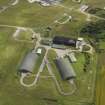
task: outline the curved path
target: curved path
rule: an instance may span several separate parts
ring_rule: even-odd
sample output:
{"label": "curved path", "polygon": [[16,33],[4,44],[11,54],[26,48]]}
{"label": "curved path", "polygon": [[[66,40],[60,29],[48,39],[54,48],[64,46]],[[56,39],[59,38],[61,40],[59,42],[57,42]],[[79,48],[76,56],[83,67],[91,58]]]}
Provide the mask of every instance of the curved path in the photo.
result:
{"label": "curved path", "polygon": [[20,80],[21,85],[22,85],[26,87],[31,87],[35,85],[36,85],[37,82],[40,76],[40,73],[44,70],[45,64],[45,58],[47,55],[48,50],[47,52],[46,50],[46,53],[44,57],[41,65],[38,72],[35,76],[35,77],[34,81],[30,84],[28,84],[24,83],[24,78],[28,75],[23,73],[22,74]]}
{"label": "curved path", "polygon": [[70,21],[72,17],[70,16],[68,16],[68,19],[63,22],[59,22],[59,19],[58,21],[54,21],[56,22],[54,23],[65,24]]}
{"label": "curved path", "polygon": [[84,44],[89,47],[90,47],[90,50],[87,51],[83,51],[91,54],[93,54],[93,50],[94,51],[92,46],[89,44]]}
{"label": "curved path", "polygon": [[46,58],[47,67],[50,75],[51,75],[54,82],[57,88],[58,92],[62,95],[67,96],[72,95],[76,92],[77,88],[76,85],[73,80],[69,80],[69,83],[72,84],[73,88],[73,90],[69,92],[64,92],[61,88],[53,72],[52,73],[52,68],[48,60]]}

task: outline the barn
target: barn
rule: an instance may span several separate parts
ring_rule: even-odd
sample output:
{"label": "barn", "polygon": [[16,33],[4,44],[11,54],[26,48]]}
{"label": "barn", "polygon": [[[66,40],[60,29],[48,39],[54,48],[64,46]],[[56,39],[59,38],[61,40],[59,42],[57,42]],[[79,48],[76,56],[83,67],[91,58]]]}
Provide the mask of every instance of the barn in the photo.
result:
{"label": "barn", "polygon": [[55,62],[57,67],[62,79],[65,80],[67,80],[75,78],[76,76],[75,72],[71,64],[68,59],[69,58],[62,58],[60,57],[56,59]]}
{"label": "barn", "polygon": [[60,36],[55,36],[53,39],[53,44],[57,44],[70,46],[76,47],[76,39],[66,37]]}
{"label": "barn", "polygon": [[27,53],[25,57],[24,57],[20,66],[19,71],[24,73],[28,73],[29,71],[31,74],[34,69],[39,56],[37,56],[39,55],[34,52],[31,51]]}

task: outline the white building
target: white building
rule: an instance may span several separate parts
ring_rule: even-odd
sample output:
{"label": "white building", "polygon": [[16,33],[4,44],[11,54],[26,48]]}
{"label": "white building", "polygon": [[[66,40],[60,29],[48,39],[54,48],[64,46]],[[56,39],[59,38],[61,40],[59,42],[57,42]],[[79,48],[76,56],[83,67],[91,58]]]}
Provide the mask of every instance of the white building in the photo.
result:
{"label": "white building", "polygon": [[40,48],[38,48],[36,52],[38,54],[42,54],[42,49]]}
{"label": "white building", "polygon": [[40,0],[28,0],[29,3],[40,2]]}
{"label": "white building", "polygon": [[84,39],[80,37],[77,39],[76,46],[77,47],[75,48],[80,49],[80,51],[82,51],[84,43]]}
{"label": "white building", "polygon": [[28,0],[29,3],[32,3],[37,2],[44,6],[48,6],[56,4],[60,2],[62,0]]}
{"label": "white building", "polygon": [[84,12],[85,11],[90,7],[87,5],[83,5],[80,7],[80,11]]}

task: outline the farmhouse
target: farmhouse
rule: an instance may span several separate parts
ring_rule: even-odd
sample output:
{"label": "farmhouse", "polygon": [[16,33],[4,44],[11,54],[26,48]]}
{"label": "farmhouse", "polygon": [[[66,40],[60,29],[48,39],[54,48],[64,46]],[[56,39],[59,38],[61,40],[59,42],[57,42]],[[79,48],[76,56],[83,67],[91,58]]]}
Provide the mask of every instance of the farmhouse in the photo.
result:
{"label": "farmhouse", "polygon": [[61,76],[61,77],[63,80],[67,80],[72,79],[76,77],[76,75],[72,66],[68,59],[69,58],[57,58],[55,62]]}
{"label": "farmhouse", "polygon": [[27,53],[22,62],[20,66],[19,71],[22,72],[27,73],[28,72],[32,73],[33,70],[38,59],[38,54],[37,54],[34,52],[31,51]]}
{"label": "farmhouse", "polygon": [[75,47],[76,45],[76,39],[69,38],[65,37],[61,36],[63,37],[59,36],[55,36],[53,39],[53,44],[59,44],[64,45],[71,46]]}

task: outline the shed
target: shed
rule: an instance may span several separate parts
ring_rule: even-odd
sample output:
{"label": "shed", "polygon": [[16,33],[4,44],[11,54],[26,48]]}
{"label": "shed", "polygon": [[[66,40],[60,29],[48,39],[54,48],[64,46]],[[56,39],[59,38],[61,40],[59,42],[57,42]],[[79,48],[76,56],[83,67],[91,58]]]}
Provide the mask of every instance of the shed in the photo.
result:
{"label": "shed", "polygon": [[38,48],[36,52],[37,54],[41,54],[42,53],[42,49],[40,48]]}
{"label": "shed", "polygon": [[25,57],[24,57],[20,66],[19,71],[22,72],[27,73],[28,72],[32,73],[33,70],[36,65],[36,63],[38,59],[38,54],[37,54],[34,52],[31,51],[27,53]]}
{"label": "shed", "polygon": [[77,60],[74,53],[72,52],[68,54],[68,56],[69,58],[72,63],[77,62]]}
{"label": "shed", "polygon": [[54,44],[53,43],[51,47],[56,49],[60,49],[65,50],[66,48],[64,45]]}
{"label": "shed", "polygon": [[69,58],[60,58],[62,57],[56,59],[56,65],[60,74],[62,79],[65,80],[67,80],[72,79],[76,77],[76,75],[72,66],[68,59]]}

